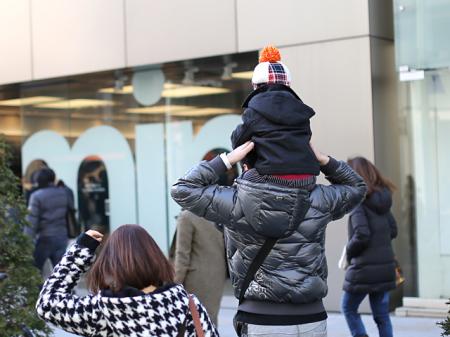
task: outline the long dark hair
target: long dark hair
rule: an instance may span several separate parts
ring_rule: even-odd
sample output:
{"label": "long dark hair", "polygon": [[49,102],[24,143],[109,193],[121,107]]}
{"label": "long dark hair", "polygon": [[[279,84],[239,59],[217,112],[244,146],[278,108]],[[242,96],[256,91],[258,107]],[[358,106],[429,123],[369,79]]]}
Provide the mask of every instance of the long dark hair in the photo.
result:
{"label": "long dark hair", "polygon": [[367,195],[371,195],[374,191],[378,191],[384,188],[389,189],[392,193],[397,187],[387,178],[383,176],[374,164],[373,164],[367,159],[363,157],[355,157],[347,160],[347,162],[352,169],[362,177],[366,184],[368,189],[367,191]]}
{"label": "long dark hair", "polygon": [[110,289],[114,292],[120,291],[126,286],[130,286],[138,289],[142,289],[151,285],[158,287],[168,283],[172,283],[174,279],[174,272],[173,268],[156,243],[146,230],[140,226],[136,225],[122,225],[112,233],[106,241],[103,248],[94,264],[89,272],[87,280],[89,289],[95,293],[103,289]]}

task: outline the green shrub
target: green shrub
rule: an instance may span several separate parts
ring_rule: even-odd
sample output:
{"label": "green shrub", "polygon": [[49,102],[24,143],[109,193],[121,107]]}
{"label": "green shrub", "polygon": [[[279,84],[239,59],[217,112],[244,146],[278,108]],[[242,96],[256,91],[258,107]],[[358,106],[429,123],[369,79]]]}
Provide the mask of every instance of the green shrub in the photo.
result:
{"label": "green shrub", "polygon": [[33,265],[33,245],[30,238],[24,234],[23,230],[26,225],[26,209],[20,188],[20,182],[9,167],[11,156],[10,149],[4,140],[0,135],[0,272],[6,273],[7,278],[0,282],[0,336],[24,336],[23,327],[27,327],[37,336],[50,336],[51,330],[36,314],[35,307],[42,281],[40,273]]}
{"label": "green shrub", "polygon": [[[443,331],[441,334],[441,336],[450,336],[450,316],[448,316],[444,321],[437,323],[442,329]],[[450,302],[447,302],[447,304],[450,304]],[[450,310],[449,313],[450,315]]]}

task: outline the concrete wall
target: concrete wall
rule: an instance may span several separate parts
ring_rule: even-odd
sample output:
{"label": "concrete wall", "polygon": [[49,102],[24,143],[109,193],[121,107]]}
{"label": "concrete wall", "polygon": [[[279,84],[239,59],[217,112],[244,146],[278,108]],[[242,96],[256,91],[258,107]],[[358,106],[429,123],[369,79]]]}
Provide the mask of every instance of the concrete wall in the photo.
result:
{"label": "concrete wall", "polygon": [[[292,74],[293,82],[292,86],[304,101],[315,109],[316,115],[312,120],[313,141],[320,150],[344,161],[349,157],[357,155],[363,155],[373,161],[374,153],[372,111],[371,75],[370,58],[370,37],[360,37],[285,48],[281,50],[285,62],[289,67]],[[338,269],[337,264],[343,248],[347,241],[347,222],[345,218],[329,224],[327,231],[326,253],[328,261],[329,275],[328,281],[329,291],[325,301],[328,310],[339,311],[344,272]]]}
{"label": "concrete wall", "polygon": [[19,82],[128,67],[254,50],[270,43],[280,46],[288,46],[369,35],[369,0],[351,0],[339,2],[331,0],[308,1],[286,0],[278,4],[283,16],[273,18],[273,11],[267,9],[274,4],[267,0],[225,0],[221,1],[195,0],[188,2],[181,0],[78,0],[5,0],[0,3],[0,43],[2,50],[2,61],[0,65],[0,84]]}
{"label": "concrete wall", "polygon": [[369,7],[368,10],[370,14],[369,17],[369,25],[370,35],[377,38],[382,38],[387,39],[392,41],[394,37],[394,30],[393,5],[392,0],[369,0],[368,3]]}

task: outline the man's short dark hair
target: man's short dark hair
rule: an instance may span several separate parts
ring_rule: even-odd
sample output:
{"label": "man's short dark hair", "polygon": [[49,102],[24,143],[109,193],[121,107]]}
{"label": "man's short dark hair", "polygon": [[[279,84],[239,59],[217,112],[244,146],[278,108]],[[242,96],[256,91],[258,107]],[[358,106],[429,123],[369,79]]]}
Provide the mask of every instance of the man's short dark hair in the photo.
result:
{"label": "man's short dark hair", "polygon": [[54,184],[56,176],[54,171],[52,169],[48,168],[44,168],[38,171],[40,172],[37,175],[37,183],[39,188],[44,188]]}

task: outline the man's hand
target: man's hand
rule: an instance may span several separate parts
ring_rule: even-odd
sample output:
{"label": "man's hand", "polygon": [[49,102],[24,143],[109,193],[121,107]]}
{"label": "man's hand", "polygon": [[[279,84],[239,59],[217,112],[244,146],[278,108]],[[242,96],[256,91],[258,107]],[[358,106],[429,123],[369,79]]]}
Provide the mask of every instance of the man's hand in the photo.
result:
{"label": "man's hand", "polygon": [[324,154],[318,150],[313,146],[312,142],[310,142],[310,146],[314,153],[320,165],[323,166],[327,165],[330,159],[329,156],[328,156]]}
{"label": "man's hand", "polygon": [[97,231],[93,230],[87,230],[85,234],[93,238],[99,242],[102,242],[103,236],[103,234]]}
{"label": "man's hand", "polygon": [[254,147],[254,143],[250,141],[247,141],[247,142],[241,145],[226,155],[231,165],[233,165],[245,158],[248,153],[252,151]]}

